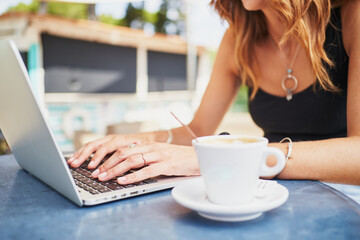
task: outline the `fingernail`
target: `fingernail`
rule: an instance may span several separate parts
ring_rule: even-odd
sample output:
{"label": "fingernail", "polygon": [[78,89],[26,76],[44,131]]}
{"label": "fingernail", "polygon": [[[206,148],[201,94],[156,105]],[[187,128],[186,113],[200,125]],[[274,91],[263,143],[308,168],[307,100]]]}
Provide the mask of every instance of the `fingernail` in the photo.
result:
{"label": "fingernail", "polygon": [[124,182],[126,181],[126,177],[119,177],[118,180],[119,183]]}
{"label": "fingernail", "polygon": [[100,173],[99,169],[96,169],[92,174],[93,179],[94,178],[98,177],[99,171]]}
{"label": "fingernail", "polygon": [[76,159],[71,163],[73,164],[77,164],[79,162],[78,159]]}
{"label": "fingernail", "polygon": [[67,161],[69,163],[71,163],[74,159],[74,157],[69,157]]}
{"label": "fingernail", "polygon": [[98,176],[99,179],[103,179],[107,176],[107,172],[103,172],[105,173],[102,173],[99,175]]}
{"label": "fingernail", "polygon": [[91,161],[88,166],[89,167],[91,168],[95,167],[95,162],[93,161]]}

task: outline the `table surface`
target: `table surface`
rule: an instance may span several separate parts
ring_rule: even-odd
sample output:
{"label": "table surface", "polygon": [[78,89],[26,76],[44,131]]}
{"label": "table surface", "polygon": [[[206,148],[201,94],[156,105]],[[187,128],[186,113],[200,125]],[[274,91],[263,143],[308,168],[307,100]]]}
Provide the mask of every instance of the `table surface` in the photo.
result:
{"label": "table surface", "polygon": [[[288,188],[290,194],[287,202],[280,207],[267,212],[257,219],[245,222],[230,223],[213,221],[203,218],[196,213],[176,203],[171,196],[170,190],[162,191],[92,207],[84,207],[80,208],[55,191],[20,168],[17,164],[12,155],[0,156],[0,239],[147,239],[270,239],[333,239],[360,239],[360,205],[349,197],[329,186],[315,181],[279,181],[279,183]],[[348,186],[354,191],[360,192],[360,186]]]}

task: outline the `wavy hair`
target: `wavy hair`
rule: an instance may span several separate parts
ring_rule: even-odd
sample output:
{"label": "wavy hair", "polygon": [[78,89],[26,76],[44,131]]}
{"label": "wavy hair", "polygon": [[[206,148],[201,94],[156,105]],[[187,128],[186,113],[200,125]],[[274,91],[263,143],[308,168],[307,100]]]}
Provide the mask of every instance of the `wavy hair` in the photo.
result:
{"label": "wavy hair", "polygon": [[[299,43],[305,50],[309,58],[318,83],[324,89],[330,91],[336,91],[340,90],[332,83],[324,64],[333,65],[326,53],[323,46],[325,41],[325,31],[330,19],[331,8],[339,6],[345,2],[346,0],[269,0],[271,6],[282,20],[286,23],[287,29],[280,42],[282,46],[290,36],[295,37]],[[264,14],[260,11],[247,11],[244,7],[241,0],[212,0],[210,4],[219,14],[222,19],[227,21],[234,31],[236,46],[235,44],[236,63],[241,81],[252,88],[251,98],[253,98],[258,90],[257,73],[259,68],[253,56],[254,46],[257,42],[266,39],[268,36],[267,26]]]}

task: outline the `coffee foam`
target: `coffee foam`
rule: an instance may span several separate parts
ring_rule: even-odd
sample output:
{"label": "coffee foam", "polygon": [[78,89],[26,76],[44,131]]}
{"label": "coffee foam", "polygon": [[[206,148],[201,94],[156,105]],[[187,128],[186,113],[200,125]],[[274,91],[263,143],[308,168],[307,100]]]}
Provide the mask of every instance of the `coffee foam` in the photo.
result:
{"label": "coffee foam", "polygon": [[252,143],[259,142],[259,140],[254,138],[240,137],[242,138],[221,138],[209,139],[201,141],[201,143],[210,144],[220,144],[224,145],[231,144],[241,144]]}

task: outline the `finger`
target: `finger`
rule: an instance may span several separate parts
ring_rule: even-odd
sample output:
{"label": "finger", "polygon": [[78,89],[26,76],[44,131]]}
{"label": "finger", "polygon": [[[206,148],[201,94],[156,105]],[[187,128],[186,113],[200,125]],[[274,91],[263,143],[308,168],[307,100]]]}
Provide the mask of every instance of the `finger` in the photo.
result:
{"label": "finger", "polygon": [[81,152],[84,147],[83,145],[80,149],[70,156],[69,157],[67,161],[68,164],[70,164],[76,159],[77,155]]}
{"label": "finger", "polygon": [[105,143],[109,141],[109,138],[106,137],[86,144],[84,146],[80,152],[74,156],[74,160],[71,163],[71,167],[79,167],[84,161],[90,157],[90,155],[98,149],[98,147]]}
{"label": "finger", "polygon": [[127,158],[127,156],[122,156],[120,152],[119,154],[119,150],[118,150],[114,152],[111,157],[107,160],[93,172],[91,176],[94,178],[98,178],[99,175],[105,172],[114,167],[121,162]]}
{"label": "finger", "polygon": [[106,181],[122,175],[124,173],[134,168],[139,168],[144,166],[144,161],[142,157],[142,154],[137,154],[129,157],[125,160],[118,164],[114,167],[106,171],[101,173],[97,176],[100,181]]}
{"label": "finger", "polygon": [[[91,159],[91,161],[89,164],[89,168],[92,169],[96,167],[106,155],[107,154],[111,152],[114,152],[119,144],[119,143],[110,140],[113,140],[113,137],[110,135],[102,139],[107,140],[108,141],[100,141],[101,139],[97,140],[97,141],[99,145],[94,155]],[[70,164],[76,160],[81,156],[85,149],[90,143],[88,143],[83,146],[71,156],[67,159],[67,163]],[[136,141],[132,143],[136,146],[141,144],[140,141]],[[109,145],[105,143],[110,143],[112,142],[115,144]],[[98,153],[99,149],[101,151]],[[94,161],[95,163],[92,162]]]}
{"label": "finger", "polygon": [[75,160],[75,157],[74,156],[70,156],[67,160],[67,164],[71,165],[70,164]]}
{"label": "finger", "polygon": [[151,178],[158,176],[162,174],[164,170],[164,167],[161,165],[163,164],[155,164],[143,168],[133,173],[123,176],[119,177],[117,180],[118,183],[122,185],[130,184],[132,183],[139,182],[146,179]]}
{"label": "finger", "polygon": [[[146,145],[143,146],[136,146],[131,148],[127,147],[120,148],[106,161],[96,170],[93,172],[92,177],[96,178],[100,174],[105,172],[114,167],[131,156],[133,155],[137,155],[141,153],[150,151],[152,146]],[[146,163],[151,163],[150,161]]]}
{"label": "finger", "polygon": [[77,158],[77,157],[82,150],[83,150],[84,146],[82,147],[76,152],[71,156],[69,158],[67,161],[67,162],[70,166],[72,162],[73,163]]}
{"label": "finger", "polygon": [[[94,169],[103,159],[107,154],[115,151],[120,146],[124,146],[124,142],[119,140],[119,138],[116,138],[112,135],[110,135],[106,137],[90,143],[85,146],[75,159],[76,158],[82,162],[86,160],[92,153],[95,153],[93,157],[92,157],[88,167],[90,169]],[[135,143],[139,144],[137,143],[139,142],[134,142]],[[96,152],[101,151],[98,153]],[[81,158],[84,157],[83,159]]]}
{"label": "finger", "polygon": [[[108,154],[116,151],[117,147],[117,143],[115,142],[110,141],[106,143],[99,146],[97,150],[95,152],[88,166],[89,169],[93,169],[98,166],[98,165],[105,157]],[[109,160],[111,158],[110,156]]]}
{"label": "finger", "polygon": [[130,156],[128,156],[124,154],[121,153],[123,152],[119,149],[113,153],[111,157],[102,164],[98,169],[93,172],[92,177],[96,178],[100,174],[104,172],[106,172],[110,169],[114,167],[121,162]]}

